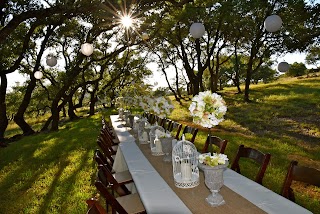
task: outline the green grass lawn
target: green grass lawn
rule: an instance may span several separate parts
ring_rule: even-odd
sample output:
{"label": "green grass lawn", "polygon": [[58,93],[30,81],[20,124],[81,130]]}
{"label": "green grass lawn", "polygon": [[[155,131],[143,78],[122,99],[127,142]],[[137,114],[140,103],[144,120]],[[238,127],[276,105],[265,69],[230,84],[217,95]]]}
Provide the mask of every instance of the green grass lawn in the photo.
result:
{"label": "green grass lawn", "polygon": [[86,213],[86,208],[85,199],[92,197],[95,192],[95,187],[92,185],[95,174],[95,166],[92,159],[94,150],[97,146],[95,141],[101,127],[101,116],[95,114],[95,116],[67,123],[61,127],[58,132],[44,133],[26,137],[16,142],[12,143],[6,148],[0,149],[0,213]]}
{"label": "green grass lawn", "polygon": [[[42,133],[27,137],[12,143],[7,148],[0,148],[0,213],[86,213],[86,199],[93,196],[96,192],[93,182],[95,177],[96,168],[92,158],[94,149],[97,148],[96,140],[101,124],[101,113],[91,117],[85,117],[74,122],[65,122],[57,132]],[[232,162],[239,144],[256,148],[262,151],[271,153],[272,157],[263,182],[267,188],[279,193],[289,164],[290,160],[297,160],[302,165],[308,165],[320,169],[320,132],[319,128],[320,120],[320,77],[315,78],[297,79],[282,79],[271,84],[252,85],[251,95],[252,103],[243,103],[243,94],[237,95],[235,88],[227,88],[221,93],[228,105],[228,110],[225,121],[213,129],[212,133],[229,141],[226,149],[226,153]],[[320,189],[297,184],[297,203],[316,213],[320,213]],[[181,106],[175,102],[176,108],[170,118],[185,124],[194,125],[188,111],[189,102],[184,101]],[[241,162],[242,174],[253,179],[257,168],[251,162]],[[198,149],[202,148],[208,131],[200,127],[200,131],[195,142]],[[9,136],[19,132],[14,125],[9,126]],[[41,127],[35,122],[34,127]],[[104,115],[112,113],[108,111]]]}
{"label": "green grass lawn", "polygon": [[[267,169],[263,182],[264,186],[280,194],[281,189],[289,164],[291,160],[297,160],[299,164],[313,167],[320,170],[320,77],[314,78],[296,79],[298,78],[281,79],[274,83],[266,84],[252,85],[250,96],[253,102],[249,103],[243,102],[243,94],[236,94],[236,88],[227,88],[220,93],[227,103],[228,109],[225,119],[222,123],[212,129],[212,134],[220,137],[229,141],[225,152],[232,161],[237,151],[239,145],[243,144],[246,146],[255,148],[271,155],[271,161]],[[320,188],[298,184],[294,183],[297,203],[305,207],[315,213],[320,213]],[[185,124],[189,124],[195,126],[192,122],[188,109],[190,102],[183,102],[181,106],[175,101],[176,107],[170,118]],[[244,175],[254,180],[258,167],[250,161],[240,161],[241,170]],[[198,150],[202,148],[209,131],[199,126],[200,130],[195,141]]]}

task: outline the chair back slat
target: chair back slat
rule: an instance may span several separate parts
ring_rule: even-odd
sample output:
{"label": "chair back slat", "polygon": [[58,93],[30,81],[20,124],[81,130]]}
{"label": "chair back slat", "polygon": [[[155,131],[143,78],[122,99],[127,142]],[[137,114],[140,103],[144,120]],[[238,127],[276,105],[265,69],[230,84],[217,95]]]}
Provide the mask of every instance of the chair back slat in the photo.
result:
{"label": "chair back slat", "polygon": [[239,173],[241,173],[239,162],[239,161],[241,157],[246,158],[253,160],[260,165],[260,167],[255,179],[256,182],[262,185],[262,182],[265,172],[270,161],[271,156],[269,153],[265,154],[258,150],[251,148],[245,148],[244,145],[240,145],[238,151],[234,160],[231,166],[231,168]]}
{"label": "chair back slat", "polygon": [[192,135],[191,140],[190,138],[190,142],[194,143],[196,136],[198,132],[198,128],[193,127],[186,125],[188,126],[185,126],[183,130],[183,134],[187,134],[188,133]]}
{"label": "chair back slat", "polygon": [[[224,154],[224,152],[226,148],[228,142],[227,140],[223,140],[220,138],[216,136],[211,136],[211,143],[219,148],[219,153]],[[209,152],[210,137],[209,134],[204,145],[203,150],[202,148],[202,153],[206,153]]]}
{"label": "chair back slat", "polygon": [[111,184],[113,190],[117,192],[119,196],[122,196],[130,194],[130,192],[124,184],[119,184],[118,182],[113,176],[111,172],[111,171],[108,170],[106,166],[102,165],[99,165],[98,176],[100,179],[100,181],[106,180],[107,182],[107,183]]}
{"label": "chair back slat", "polygon": [[96,182],[95,181],[95,185],[98,190],[101,194],[112,207],[117,213],[122,214],[127,214],[127,212],[119,203],[113,195],[109,192],[107,188],[98,178]]}
{"label": "chair back slat", "polygon": [[291,187],[292,181],[298,181],[302,182],[319,187],[320,187],[320,170],[317,170],[317,169],[304,166],[298,166],[298,162],[296,161],[291,161],[284,182],[281,193],[281,195],[285,197],[294,202],[295,202],[295,198],[293,190]]}

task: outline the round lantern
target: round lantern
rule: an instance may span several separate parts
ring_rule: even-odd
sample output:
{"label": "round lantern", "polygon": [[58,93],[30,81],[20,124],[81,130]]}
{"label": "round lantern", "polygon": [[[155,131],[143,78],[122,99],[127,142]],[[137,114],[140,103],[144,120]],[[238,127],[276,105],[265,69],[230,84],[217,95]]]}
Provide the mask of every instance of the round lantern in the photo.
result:
{"label": "round lantern", "polygon": [[272,16],[268,16],[265,20],[264,25],[265,29],[269,32],[275,32],[277,31],[281,28],[282,24],[282,19],[277,15],[270,15]]}
{"label": "round lantern", "polygon": [[142,40],[148,40],[149,39],[149,35],[147,33],[143,33],[141,36]]}
{"label": "round lantern", "polygon": [[193,38],[197,39],[202,37],[205,33],[205,28],[203,24],[201,23],[193,23],[191,26],[189,31]]}
{"label": "round lantern", "polygon": [[94,49],[92,44],[88,43],[85,43],[81,45],[81,50],[82,54],[84,54],[86,56],[90,56],[93,52]]}
{"label": "round lantern", "polygon": [[52,54],[48,54],[46,58],[46,62],[48,66],[52,67],[56,65],[57,63],[57,58]]}
{"label": "round lantern", "polygon": [[41,79],[43,77],[43,73],[41,71],[37,71],[34,73],[34,77],[37,79]]}
{"label": "round lantern", "polygon": [[285,72],[289,70],[290,66],[287,62],[282,62],[278,64],[278,71],[283,72]]}

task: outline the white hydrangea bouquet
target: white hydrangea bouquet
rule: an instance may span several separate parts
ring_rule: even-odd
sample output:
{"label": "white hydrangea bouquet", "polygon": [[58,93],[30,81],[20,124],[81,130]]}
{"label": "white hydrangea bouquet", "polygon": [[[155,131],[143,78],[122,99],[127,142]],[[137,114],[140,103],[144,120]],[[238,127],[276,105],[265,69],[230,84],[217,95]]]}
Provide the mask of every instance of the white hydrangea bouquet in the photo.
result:
{"label": "white hydrangea bouquet", "polygon": [[217,125],[224,120],[224,115],[226,114],[227,108],[225,102],[221,96],[215,93],[211,93],[210,91],[204,91],[206,92],[201,92],[197,95],[192,98],[192,102],[189,107],[189,110],[193,118],[193,122],[204,127],[208,128],[212,128],[212,127]]}
{"label": "white hydrangea bouquet", "polygon": [[212,153],[214,154],[210,155],[210,153],[206,153],[204,154],[199,154],[199,163],[205,165],[213,167],[215,166],[227,164],[229,159],[228,159],[227,155],[223,154]]}
{"label": "white hydrangea bouquet", "polygon": [[151,110],[152,108],[151,107],[155,101],[154,100],[154,99],[148,96],[141,96],[137,98],[139,106],[146,112],[152,111]]}
{"label": "white hydrangea bouquet", "polygon": [[174,108],[170,101],[163,97],[158,97],[156,98],[155,98],[153,103],[152,104],[151,108],[150,112],[151,111],[161,118],[165,118],[171,113]]}

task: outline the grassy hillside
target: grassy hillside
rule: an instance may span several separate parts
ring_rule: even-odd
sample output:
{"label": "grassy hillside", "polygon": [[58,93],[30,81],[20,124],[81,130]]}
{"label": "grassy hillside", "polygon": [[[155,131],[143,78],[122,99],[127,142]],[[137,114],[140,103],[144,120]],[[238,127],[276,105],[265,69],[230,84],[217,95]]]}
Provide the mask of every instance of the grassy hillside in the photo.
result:
{"label": "grassy hillside", "polygon": [[[95,141],[101,126],[101,113],[97,115],[72,122],[65,123],[58,132],[43,133],[27,137],[11,144],[5,148],[0,148],[0,213],[85,213],[86,209],[85,200],[95,194],[95,189],[92,185],[95,174],[95,168],[92,158],[96,145]],[[297,160],[302,165],[309,165],[320,169],[320,86],[320,77],[315,78],[297,79],[282,79],[277,82],[251,86],[251,95],[252,103],[243,103],[243,95],[235,94],[235,89],[227,88],[221,93],[228,105],[228,110],[225,121],[213,129],[213,134],[229,141],[226,153],[232,161],[237,149],[240,144],[256,148],[262,151],[271,153],[272,157],[263,182],[265,186],[274,191],[279,193],[290,160]],[[320,202],[320,188],[308,187],[298,184],[297,202],[315,213],[319,213]],[[176,108],[172,114],[171,118],[184,124],[194,125],[188,111],[189,102],[183,102],[182,106],[175,102]],[[256,168],[252,167],[252,163],[242,162],[242,171],[245,176],[253,179]],[[201,149],[206,137],[207,131],[199,126],[201,130],[196,139],[196,146]],[[18,133],[16,126],[10,125],[10,134]]]}
{"label": "grassy hillside", "polygon": [[[239,145],[244,144],[245,146],[252,147],[272,155],[271,160],[267,169],[263,182],[266,187],[278,193],[280,193],[287,169],[291,160],[297,160],[299,164],[309,166],[320,169],[320,77],[299,79],[295,78],[281,79],[274,83],[266,84],[252,85],[250,93],[251,103],[247,103],[243,102],[243,94],[236,94],[236,88],[225,88],[221,93],[227,104],[228,110],[224,121],[212,130],[213,134],[229,141],[225,152],[232,161],[237,151]],[[320,188],[314,187],[306,187],[305,185],[295,184],[296,191],[296,202],[316,213],[320,213]],[[185,102],[181,105],[174,101],[176,107],[171,116],[171,119],[194,126],[190,115],[188,109],[190,102]],[[254,180],[258,167],[252,168],[253,163],[242,161],[242,174]],[[196,143],[197,148],[201,149],[205,141],[208,131],[202,127],[198,126],[201,131],[197,134]]]}

